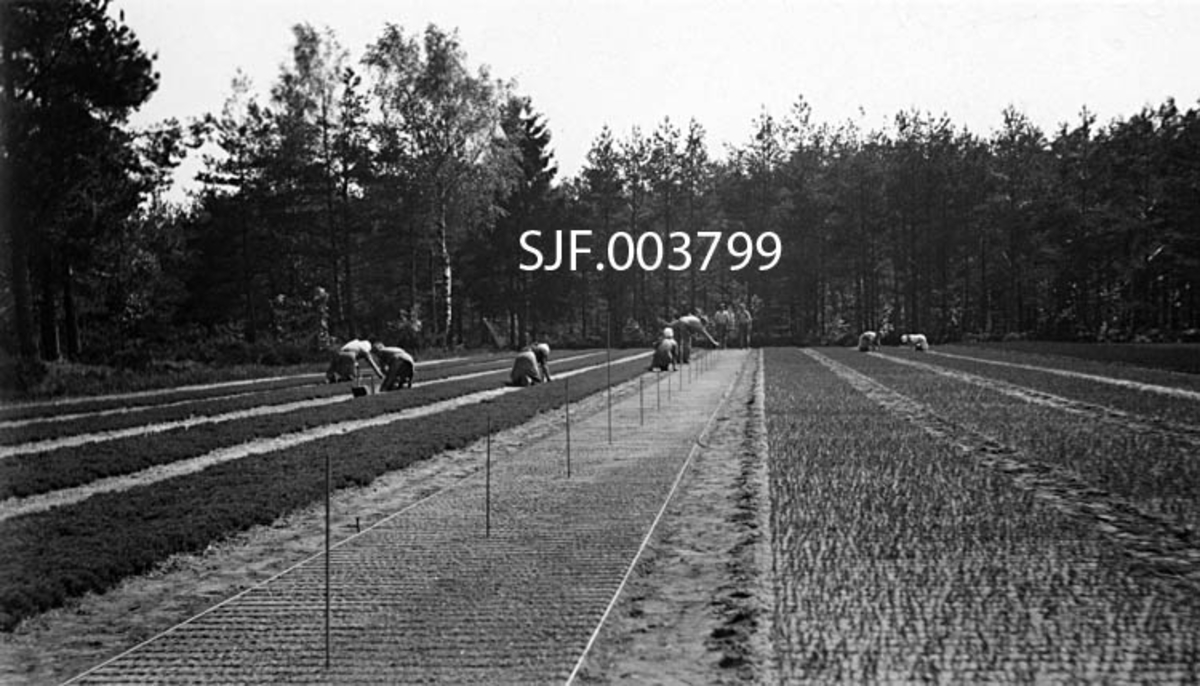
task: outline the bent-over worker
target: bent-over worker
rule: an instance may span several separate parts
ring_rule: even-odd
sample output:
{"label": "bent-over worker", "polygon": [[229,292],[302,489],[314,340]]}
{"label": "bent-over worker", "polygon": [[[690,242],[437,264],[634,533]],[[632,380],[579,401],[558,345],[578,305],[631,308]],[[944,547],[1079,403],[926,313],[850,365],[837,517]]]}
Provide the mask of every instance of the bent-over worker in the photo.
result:
{"label": "bent-over worker", "polygon": [[353,381],[357,379],[358,369],[358,360],[365,359],[369,364],[376,376],[382,379],[384,375],[372,354],[372,345],[368,341],[353,339],[345,344],[334,354],[326,374],[327,383],[334,383],[340,381]]}
{"label": "bent-over worker", "polygon": [[381,389],[386,392],[406,386],[411,389],[415,372],[415,363],[413,357],[402,348],[391,346],[384,346],[380,343],[376,343],[374,351],[382,363],[385,371],[385,378]]}
{"label": "bent-over worker", "polygon": [[523,387],[545,382],[550,382],[552,378],[548,368],[548,360],[550,353],[550,349],[547,343],[537,343],[523,349],[516,357],[511,371],[509,385]]}

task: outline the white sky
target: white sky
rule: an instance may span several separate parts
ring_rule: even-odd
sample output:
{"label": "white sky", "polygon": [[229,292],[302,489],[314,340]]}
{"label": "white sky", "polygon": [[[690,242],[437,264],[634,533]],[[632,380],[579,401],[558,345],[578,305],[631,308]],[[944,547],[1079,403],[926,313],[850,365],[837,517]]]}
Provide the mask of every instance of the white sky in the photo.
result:
{"label": "white sky", "polygon": [[413,35],[431,22],[446,30],[457,28],[472,69],[486,63],[493,77],[512,79],[549,122],[561,175],[576,175],[601,127],[607,123],[621,139],[636,125],[649,133],[667,116],[682,130],[693,116],[707,129],[710,155],[723,157],[725,143],[742,144],[750,139],[752,120],[764,109],[781,118],[801,94],[810,103],[816,123],[856,120],[868,129],[885,129],[897,111],[913,109],[949,116],[954,123],[986,136],[1000,125],[1002,109],[1012,103],[1050,135],[1063,122],[1074,123],[1085,104],[1104,123],[1174,98],[1185,109],[1200,101],[1200,0],[1117,2],[1016,2],[1009,0],[946,2],[805,2],[781,0],[113,0],[148,52],[158,52],[159,90],[133,121],[142,126],[171,116],[185,120],[222,107],[238,67],[252,77],[255,91],[265,100],[293,44],[290,26],[300,22],[331,28],[356,61],[389,21]]}

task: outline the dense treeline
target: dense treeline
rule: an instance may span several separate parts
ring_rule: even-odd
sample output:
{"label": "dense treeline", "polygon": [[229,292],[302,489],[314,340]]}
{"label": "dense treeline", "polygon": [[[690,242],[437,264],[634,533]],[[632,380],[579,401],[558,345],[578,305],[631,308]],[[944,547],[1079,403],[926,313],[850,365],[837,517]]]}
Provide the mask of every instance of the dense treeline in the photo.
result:
{"label": "dense treeline", "polygon": [[[514,345],[531,336],[567,343],[642,342],[663,322],[689,309],[711,314],[723,303],[747,303],[755,316],[755,342],[834,342],[865,328],[924,331],[935,341],[1002,337],[1086,340],[1195,337],[1200,322],[1200,112],[1169,102],[1102,125],[1086,110],[1054,132],[1042,132],[1016,109],[1004,110],[1000,129],[985,137],[923,112],[900,112],[885,131],[816,122],[803,98],[784,115],[763,111],[748,128],[746,141],[713,156],[699,119],[682,128],[669,120],[622,135],[601,128],[577,177],[557,179],[549,123],[514,84],[470,68],[456,35],[431,26],[416,35],[389,24],[361,55],[352,56],[330,31],[296,25],[293,51],[264,95],[239,74],[223,107],[185,126],[171,120],[150,131],[133,131],[125,121],[156,89],[159,77],[123,19],[110,16],[106,0],[3,3],[3,291],[4,349],[22,357],[145,364],[151,355],[207,360],[244,357],[292,362],[340,337],[369,336],[409,346]],[[680,230],[691,235],[691,270],[595,270],[613,233],[657,234],[670,251]],[[574,271],[524,271],[520,235],[538,230],[548,251],[558,231],[592,231],[591,252]],[[772,269],[731,269],[738,261],[723,244],[704,271],[697,268],[709,249],[701,231],[779,235],[782,257]],[[185,208],[161,201],[172,170],[190,147],[205,155],[202,189]]]}

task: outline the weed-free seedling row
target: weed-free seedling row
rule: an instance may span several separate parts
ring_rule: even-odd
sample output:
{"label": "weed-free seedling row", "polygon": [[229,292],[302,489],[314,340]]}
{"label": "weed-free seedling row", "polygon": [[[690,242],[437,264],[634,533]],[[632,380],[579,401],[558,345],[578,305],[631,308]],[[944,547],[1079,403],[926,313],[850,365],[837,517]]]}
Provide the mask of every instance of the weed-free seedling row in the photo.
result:
{"label": "weed-free seedling row", "polygon": [[1068,369],[1073,371],[1167,385],[1174,385],[1200,391],[1200,344],[1097,344],[1054,342],[1012,342],[1008,343],[938,346],[937,349],[958,354],[1017,363]]}
{"label": "weed-free seedling row", "polygon": [[[97,479],[133,473],[155,465],[166,464],[202,455],[214,450],[256,439],[269,438],[329,424],[371,418],[500,386],[507,377],[498,369],[495,373],[458,381],[416,386],[392,392],[373,395],[340,403],[279,414],[251,417],[57,449],[40,453],[17,455],[0,459],[0,498],[25,497],[88,483]],[[555,371],[569,371],[596,364],[600,357],[592,356],[567,360],[554,367]],[[349,393],[348,387],[342,386],[342,393]]]}
{"label": "weed-free seedling row", "polygon": [[[996,379],[1085,402],[1109,407],[1151,418],[1159,418],[1200,428],[1200,382],[1194,390],[1179,382],[1179,375],[1173,375],[1175,382],[1166,388],[1180,388],[1198,394],[1195,399],[1148,390],[1142,391],[1094,379],[1066,376],[1049,371],[993,364],[944,355],[925,355],[918,358],[906,354],[909,359],[918,359],[923,362]],[[1140,375],[1142,379],[1130,378],[1139,375],[1126,372],[1118,378],[1109,373],[1103,376],[1138,383],[1153,383],[1146,378],[1156,378],[1153,373]],[[1060,365],[1053,368],[1075,373],[1077,365]],[[1037,367],[1048,367],[1044,359]]]}
{"label": "weed-free seedling row", "polygon": [[223,397],[238,394],[270,391],[301,386],[309,386],[324,381],[319,372],[312,371],[284,378],[258,380],[250,379],[234,384],[220,384],[205,388],[179,389],[166,388],[128,394],[90,398],[73,398],[70,402],[26,403],[0,407],[0,421],[8,421],[82,414],[125,408],[151,407],[167,403]]}
{"label": "weed-free seedling row", "polygon": [[[252,408],[348,395],[348,382],[329,384],[320,379],[301,384],[292,384],[280,386],[268,385],[263,388],[238,388],[237,394],[188,400],[175,400],[162,404],[167,406],[142,405],[140,411],[92,416],[81,416],[75,419],[43,421],[6,429],[0,432],[0,445],[13,445],[40,440],[175,421],[193,417],[206,417],[248,410]],[[457,360],[420,369],[416,377],[416,385],[466,374],[474,374],[491,370],[498,373],[509,368],[511,360],[489,356],[485,359]],[[380,381],[374,380],[377,389]]]}
{"label": "weed-free seedling row", "polygon": [[[781,682],[945,681],[949,683],[1148,680],[1186,683],[1200,678],[1200,602],[1195,595],[1151,580],[1091,524],[1069,517],[1017,485],[1008,474],[962,454],[950,439],[938,438],[881,406],[799,350],[767,350],[765,374],[778,601],[773,621]],[[975,411],[985,415],[991,408],[977,405]]]}
{"label": "weed-free seedling row", "polygon": [[1095,487],[1122,497],[1173,522],[1200,530],[1200,460],[1196,459],[1195,446],[1154,432],[1134,431],[1115,424],[1032,404],[976,385],[869,356],[834,350],[827,354],[899,392],[932,408],[938,415],[1018,449],[1032,460],[1076,475]]}

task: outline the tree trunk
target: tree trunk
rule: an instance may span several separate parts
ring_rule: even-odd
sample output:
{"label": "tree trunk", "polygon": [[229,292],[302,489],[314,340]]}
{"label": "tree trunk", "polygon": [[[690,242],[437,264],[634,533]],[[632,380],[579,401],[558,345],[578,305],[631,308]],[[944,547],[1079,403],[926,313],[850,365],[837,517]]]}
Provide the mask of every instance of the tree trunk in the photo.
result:
{"label": "tree trunk", "polygon": [[39,276],[41,288],[41,295],[39,302],[40,347],[42,359],[48,361],[54,361],[60,358],[60,346],[57,318],[56,295],[54,286],[53,261],[48,247],[40,259],[41,265]]}
{"label": "tree trunk", "polygon": [[[3,219],[9,234],[10,272],[10,285],[13,296],[18,353],[22,358],[31,359],[37,356],[38,352],[34,331],[32,296],[29,277],[28,259],[24,237],[14,221],[15,212],[11,210],[12,205],[5,198],[0,204],[0,212],[5,213]],[[0,186],[6,191],[9,186],[4,182]],[[10,165],[0,165],[5,168]]]}
{"label": "tree trunk", "polygon": [[244,303],[244,337],[247,342],[254,343],[257,339],[256,316],[251,283],[251,272],[249,252],[249,223],[243,218],[242,225],[242,284]]}
{"label": "tree trunk", "polygon": [[64,323],[64,328],[67,359],[72,360],[78,359],[81,349],[77,310],[75,303],[73,284],[73,270],[68,259],[64,258],[61,287],[63,295]]}
{"label": "tree trunk", "polygon": [[445,334],[444,347],[448,350],[451,346],[453,315],[454,310],[453,301],[453,273],[449,250],[446,222],[443,214],[439,219],[439,258],[441,262],[442,279],[444,283],[443,318],[443,330]]}
{"label": "tree trunk", "polygon": [[357,332],[358,328],[355,314],[352,283],[352,243],[349,228],[349,195],[348,180],[344,178],[341,190],[341,246],[344,274],[344,286],[347,316],[351,332]]}

